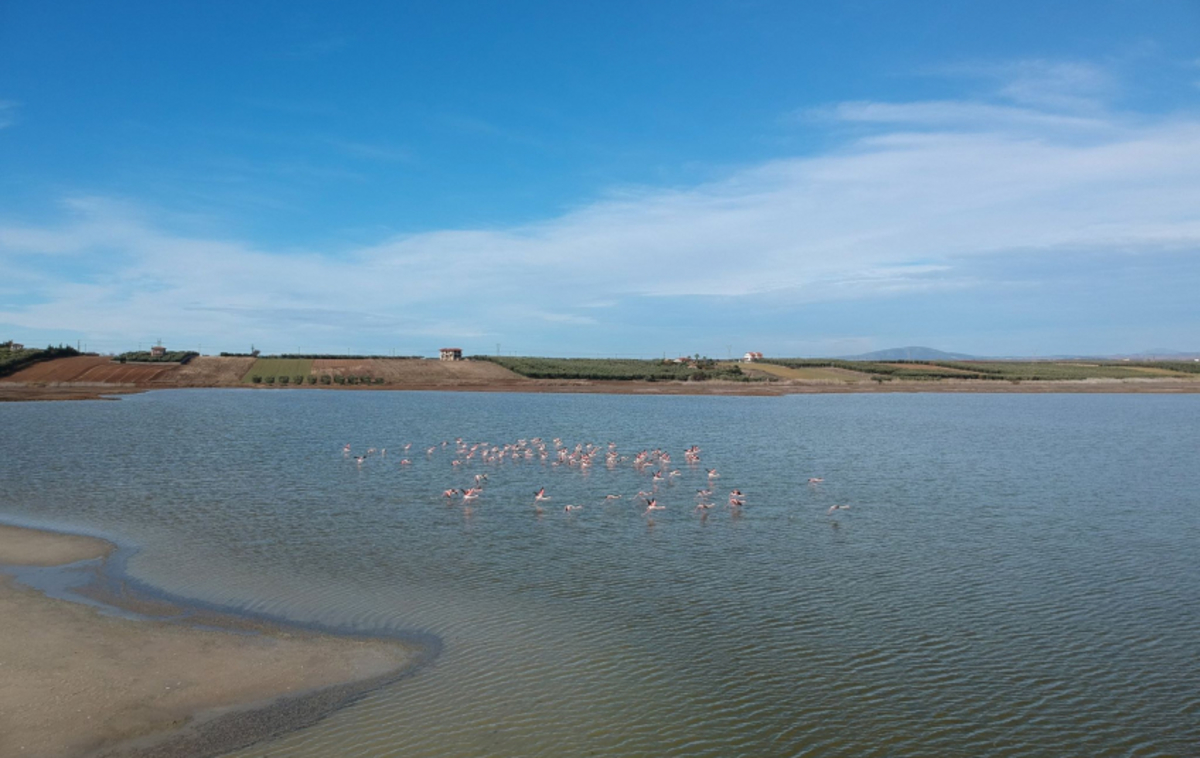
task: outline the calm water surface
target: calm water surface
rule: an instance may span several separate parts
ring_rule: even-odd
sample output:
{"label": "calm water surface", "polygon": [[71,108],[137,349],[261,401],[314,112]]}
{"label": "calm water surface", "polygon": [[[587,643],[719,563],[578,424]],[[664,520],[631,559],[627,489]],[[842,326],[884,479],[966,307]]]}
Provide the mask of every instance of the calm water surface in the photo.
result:
{"label": "calm water surface", "polygon": [[[445,644],[435,664],[315,726],[237,756],[1193,756],[1200,752],[1200,396],[1072,395],[893,395],[739,398],[364,392],[195,390],[154,392],[112,402],[0,404],[0,518],[97,532],[140,547],[128,571],[166,590],[231,607],[363,631],[431,633]],[[658,489],[664,509],[650,523],[632,501],[651,481],[627,463],[584,471],[537,461],[453,465],[453,439],[497,444],[535,437],[670,451],[681,475]],[[440,496],[447,487],[467,487],[478,472],[489,474],[485,492],[470,513]],[[704,520],[693,509],[708,466],[718,468],[716,506]],[[739,518],[722,504],[729,489],[743,489],[749,502]],[[542,485],[554,497],[541,517],[534,514],[532,492]],[[341,450],[389,449],[359,465]],[[682,450],[700,445],[702,464],[685,465]]]}

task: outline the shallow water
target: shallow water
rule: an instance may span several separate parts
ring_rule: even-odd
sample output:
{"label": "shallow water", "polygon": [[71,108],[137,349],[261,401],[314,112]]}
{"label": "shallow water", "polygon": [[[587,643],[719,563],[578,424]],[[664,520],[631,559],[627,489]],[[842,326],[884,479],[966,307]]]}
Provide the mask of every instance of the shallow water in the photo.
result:
{"label": "shallow water", "polygon": [[[1200,397],[1127,395],[862,395],[755,398],[290,391],[189,390],[154,392],[113,401],[0,405],[0,518],[98,533],[141,547],[128,572],[172,592],[245,610],[359,631],[431,633],[445,645],[434,664],[315,726],[237,756],[700,756],[1195,755],[1200,728]],[[652,483],[628,463],[587,470],[530,460],[450,465],[458,439],[498,444],[536,437],[616,445],[623,455],[661,446],[682,474],[658,489],[662,510],[647,520],[633,497]],[[447,487],[468,487],[477,472],[490,477],[472,512],[440,495]],[[704,520],[693,509],[708,466],[720,470],[714,507]],[[723,504],[733,487],[748,497],[740,517]],[[341,451],[347,441],[355,452],[387,447],[360,465]],[[544,485],[553,498],[539,518],[532,492]],[[692,444],[702,447],[703,463],[688,467],[681,452]]]}

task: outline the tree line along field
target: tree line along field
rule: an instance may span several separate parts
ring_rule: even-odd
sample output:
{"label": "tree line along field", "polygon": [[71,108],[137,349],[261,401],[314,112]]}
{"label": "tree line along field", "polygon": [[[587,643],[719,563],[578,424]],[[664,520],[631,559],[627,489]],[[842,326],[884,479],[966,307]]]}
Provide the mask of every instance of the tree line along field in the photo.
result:
{"label": "tree line along field", "polygon": [[195,351],[176,351],[166,352],[161,355],[154,355],[149,351],[131,351],[118,355],[113,359],[121,363],[129,362],[148,363],[176,363],[185,364],[200,354]]}
{"label": "tree line along field", "polygon": [[11,350],[11,342],[0,346],[0,377],[7,376],[34,364],[58,358],[76,356],[81,354],[73,348],[64,346],[54,347],[49,346],[43,349],[33,348],[25,348],[18,350]]}
{"label": "tree line along field", "polygon": [[1185,361],[900,361],[883,362],[828,359],[801,359],[774,358],[764,359],[763,363],[793,368],[826,367],[856,372],[880,380],[898,379],[911,380],[971,379],[989,381],[1057,381],[1097,379],[1183,378],[1200,375],[1200,363]]}

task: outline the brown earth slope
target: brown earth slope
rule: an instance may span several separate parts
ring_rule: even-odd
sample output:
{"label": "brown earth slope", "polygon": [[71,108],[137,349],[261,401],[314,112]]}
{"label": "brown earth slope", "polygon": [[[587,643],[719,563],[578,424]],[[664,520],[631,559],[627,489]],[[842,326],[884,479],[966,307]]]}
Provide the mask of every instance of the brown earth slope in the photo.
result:
{"label": "brown earth slope", "polygon": [[178,364],[123,364],[115,362],[110,357],[85,355],[45,361],[29,366],[3,378],[3,382],[28,383],[95,383],[144,386],[167,381],[169,376],[180,368]]}
{"label": "brown earth slope", "polygon": [[251,357],[201,357],[195,358],[172,374],[170,378],[173,385],[189,387],[237,386],[242,386],[242,378],[254,363],[255,359]]}

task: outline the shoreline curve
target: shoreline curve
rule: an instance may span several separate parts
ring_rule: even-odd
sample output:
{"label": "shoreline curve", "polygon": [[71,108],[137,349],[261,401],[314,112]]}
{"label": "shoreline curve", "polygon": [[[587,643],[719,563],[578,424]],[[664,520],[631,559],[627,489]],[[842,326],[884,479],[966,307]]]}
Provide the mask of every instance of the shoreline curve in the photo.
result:
{"label": "shoreline curve", "polygon": [[311,725],[379,689],[418,672],[438,656],[441,643],[434,635],[395,632],[371,634],[316,624],[306,624],[177,596],[127,575],[124,565],[137,550],[108,539],[0,520],[0,669],[0,754],[105,758],[203,758],[241,749]]}

